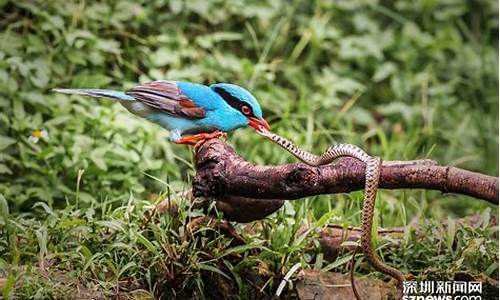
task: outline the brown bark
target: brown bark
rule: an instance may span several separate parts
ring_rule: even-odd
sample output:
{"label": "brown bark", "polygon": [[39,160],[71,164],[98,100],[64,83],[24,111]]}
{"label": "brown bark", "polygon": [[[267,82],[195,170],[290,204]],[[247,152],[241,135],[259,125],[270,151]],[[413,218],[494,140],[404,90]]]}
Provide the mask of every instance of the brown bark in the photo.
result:
{"label": "brown bark", "polygon": [[[312,167],[302,163],[298,163],[276,166],[257,166],[247,162],[237,155],[229,145],[218,139],[210,139],[200,146],[196,154],[196,163],[197,173],[193,181],[193,193],[195,197],[203,197],[223,199],[226,204],[231,202],[232,197],[238,197],[240,205],[246,200],[248,209],[258,210],[258,207],[251,206],[253,199],[272,199],[275,204],[278,199],[291,200],[313,195],[343,193],[363,189],[364,185],[365,164],[351,158],[342,158],[331,164],[316,167]],[[498,206],[498,178],[453,167],[439,165],[429,160],[408,162],[384,162],[382,168],[379,187],[387,189],[413,188],[437,190],[447,193],[457,193],[485,200]]]}

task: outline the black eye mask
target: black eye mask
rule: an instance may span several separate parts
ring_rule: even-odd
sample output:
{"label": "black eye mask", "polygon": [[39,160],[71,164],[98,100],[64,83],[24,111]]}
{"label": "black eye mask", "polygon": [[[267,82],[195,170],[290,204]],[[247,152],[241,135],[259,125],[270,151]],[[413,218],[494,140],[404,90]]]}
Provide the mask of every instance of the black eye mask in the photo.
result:
{"label": "black eye mask", "polygon": [[242,112],[242,108],[243,106],[247,106],[250,110],[249,114],[245,114],[245,116],[250,117],[256,117],[253,112],[253,110],[249,104],[232,95],[221,87],[217,87],[213,90],[218,94],[232,107],[240,112]]}

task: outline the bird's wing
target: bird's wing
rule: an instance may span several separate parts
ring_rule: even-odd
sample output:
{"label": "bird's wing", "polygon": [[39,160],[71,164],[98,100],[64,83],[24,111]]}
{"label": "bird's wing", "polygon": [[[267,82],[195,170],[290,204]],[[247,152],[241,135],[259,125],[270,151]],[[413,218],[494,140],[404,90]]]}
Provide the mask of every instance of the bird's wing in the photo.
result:
{"label": "bird's wing", "polygon": [[137,100],[151,107],[166,113],[176,116],[195,119],[204,117],[206,113],[204,109],[195,104],[192,100],[182,93],[175,82],[171,81],[153,81],[134,87],[125,93],[133,97]]}

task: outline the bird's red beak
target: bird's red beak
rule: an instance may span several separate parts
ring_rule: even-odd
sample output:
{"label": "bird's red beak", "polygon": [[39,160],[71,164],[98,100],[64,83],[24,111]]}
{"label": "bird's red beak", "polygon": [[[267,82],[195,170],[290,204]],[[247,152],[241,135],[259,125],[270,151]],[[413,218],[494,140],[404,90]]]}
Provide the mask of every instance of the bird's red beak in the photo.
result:
{"label": "bird's red beak", "polygon": [[255,130],[259,132],[264,128],[269,131],[270,131],[270,127],[267,122],[263,119],[261,119],[254,117],[249,117],[249,125],[254,128],[255,128]]}

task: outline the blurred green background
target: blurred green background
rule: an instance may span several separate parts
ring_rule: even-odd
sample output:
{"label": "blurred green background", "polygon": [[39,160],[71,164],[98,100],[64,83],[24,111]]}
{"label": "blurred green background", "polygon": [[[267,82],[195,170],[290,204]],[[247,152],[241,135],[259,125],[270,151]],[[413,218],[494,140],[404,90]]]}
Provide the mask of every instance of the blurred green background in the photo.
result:
{"label": "blurred green background", "polygon": [[[109,101],[55,94],[49,90],[56,87],[84,87],[126,89],[138,83],[159,79],[184,80],[201,83],[230,82],[246,87],[257,97],[273,130],[317,154],[335,143],[353,143],[387,160],[434,159],[441,163],[498,176],[498,1],[434,0],[397,1],[368,0],[294,1],[281,0],[251,1],[158,0],[152,1],[0,1],[0,203],[5,216],[19,223],[32,222],[29,229],[46,224],[48,215],[60,210],[62,219],[109,202],[114,207],[136,201],[148,202],[168,190],[176,192],[190,188],[190,177],[194,174],[191,149],[168,142],[168,133],[156,126],[129,114],[124,108]],[[384,191],[377,205],[381,224],[388,226],[404,225],[415,217],[438,220],[481,213],[490,206],[466,197],[421,191]],[[318,220],[328,211],[337,222],[358,224],[361,192],[345,196],[320,196],[290,203],[273,226],[281,226],[294,219]],[[296,161],[277,146],[265,141],[250,129],[240,129],[230,135],[229,141],[246,160],[260,164],[280,164]],[[14,242],[8,234],[0,236],[0,256],[5,264],[36,263],[36,255],[13,254]],[[33,131],[44,129],[49,138],[35,143],[28,140]],[[4,220],[0,225],[0,232],[16,234],[28,229],[16,226],[10,228]],[[27,238],[34,254],[41,250],[35,237],[32,246]],[[105,219],[105,208],[95,213]]]}

